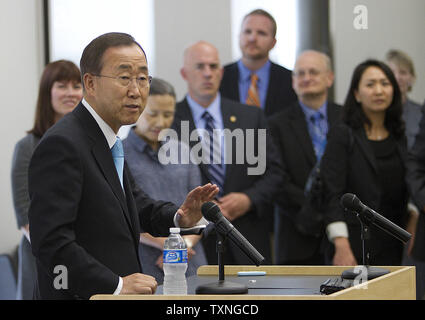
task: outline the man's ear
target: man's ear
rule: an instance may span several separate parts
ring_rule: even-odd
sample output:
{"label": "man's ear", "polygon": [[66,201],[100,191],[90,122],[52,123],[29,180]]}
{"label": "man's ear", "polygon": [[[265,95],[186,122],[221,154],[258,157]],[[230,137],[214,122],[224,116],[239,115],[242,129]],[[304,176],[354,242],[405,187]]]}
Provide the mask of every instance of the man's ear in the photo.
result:
{"label": "man's ear", "polygon": [[334,82],[334,73],[331,71],[330,70],[327,76],[328,88],[332,87],[332,86]]}
{"label": "man's ear", "polygon": [[221,83],[224,73],[224,67],[221,66],[220,69],[220,83]]}
{"label": "man's ear", "polygon": [[277,42],[277,40],[278,39],[274,38],[270,49],[268,50],[270,51],[274,48]]}
{"label": "man's ear", "polygon": [[85,73],[83,77],[84,89],[86,93],[90,96],[94,95],[95,87],[95,76],[89,73]]}
{"label": "man's ear", "polygon": [[186,80],[186,73],[184,68],[183,66],[180,70],[180,73],[183,79]]}

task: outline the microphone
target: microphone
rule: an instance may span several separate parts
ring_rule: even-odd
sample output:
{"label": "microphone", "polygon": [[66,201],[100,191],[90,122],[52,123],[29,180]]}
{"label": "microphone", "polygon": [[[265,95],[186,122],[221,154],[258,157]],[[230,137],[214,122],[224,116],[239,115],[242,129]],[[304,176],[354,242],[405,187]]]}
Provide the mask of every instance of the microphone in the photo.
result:
{"label": "microphone", "polygon": [[249,242],[222,214],[219,207],[215,203],[211,202],[207,202],[202,205],[201,211],[204,217],[208,220],[214,223],[217,231],[218,232],[225,237],[229,237],[252,261],[255,265],[259,266],[265,259]]}
{"label": "microphone", "polygon": [[381,215],[362,203],[357,197],[356,195],[349,193],[345,193],[341,198],[340,202],[343,207],[348,210],[353,211],[357,214],[359,218],[364,219],[388,233],[394,237],[405,243],[411,238],[411,234]]}

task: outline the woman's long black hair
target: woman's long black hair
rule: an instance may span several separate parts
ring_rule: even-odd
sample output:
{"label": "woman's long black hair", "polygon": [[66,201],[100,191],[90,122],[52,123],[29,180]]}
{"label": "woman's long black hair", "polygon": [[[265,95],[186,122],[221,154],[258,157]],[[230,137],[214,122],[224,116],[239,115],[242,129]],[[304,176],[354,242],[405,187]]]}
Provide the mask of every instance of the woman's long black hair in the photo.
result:
{"label": "woman's long black hair", "polygon": [[391,103],[386,112],[384,124],[387,130],[396,137],[398,138],[404,135],[405,126],[402,117],[402,110],[401,93],[398,84],[392,71],[385,63],[377,60],[370,59],[363,62],[356,67],[353,74],[349,90],[343,107],[342,118],[344,123],[353,128],[358,128],[364,126],[365,123],[371,125],[370,121],[364,113],[360,103],[355,99],[355,91],[358,91],[361,78],[366,69],[370,67],[376,67],[382,70],[390,82],[393,88],[393,98]]}

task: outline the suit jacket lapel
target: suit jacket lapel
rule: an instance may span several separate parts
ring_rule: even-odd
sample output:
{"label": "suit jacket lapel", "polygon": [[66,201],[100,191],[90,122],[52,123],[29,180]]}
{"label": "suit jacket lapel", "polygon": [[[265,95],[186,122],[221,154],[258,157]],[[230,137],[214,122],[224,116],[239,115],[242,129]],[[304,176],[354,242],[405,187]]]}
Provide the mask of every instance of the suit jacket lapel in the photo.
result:
{"label": "suit jacket lapel", "polygon": [[239,69],[237,63],[235,63],[230,67],[229,74],[229,81],[231,84],[229,87],[229,91],[227,91],[228,97],[237,101],[240,101],[239,86]]}
{"label": "suit jacket lapel", "polygon": [[338,112],[337,108],[342,108],[330,102],[328,102],[327,111],[328,123],[329,129],[337,123],[340,119],[340,112]]}
{"label": "suit jacket lapel", "polygon": [[129,212],[133,212],[135,213],[127,216],[131,221],[130,225],[132,226],[133,239],[137,248],[140,241],[140,222],[137,209],[132,192],[133,189],[129,181],[127,173],[129,169],[125,161],[124,167],[123,182],[124,188],[126,195],[126,204]]}
{"label": "suit jacket lapel", "polygon": [[[239,114],[235,113],[230,104],[226,104],[226,100],[222,96],[221,101],[221,111],[224,129],[228,129],[232,132],[236,129],[241,128],[240,124],[240,120],[238,116]],[[233,170],[233,165],[234,161],[231,161],[232,164],[226,164],[226,172],[225,176],[224,189],[226,184],[229,179]],[[232,154],[224,154],[229,159],[236,159],[236,153],[237,148],[232,147]]]}
{"label": "suit jacket lapel", "polygon": [[[378,174],[376,159],[374,155],[374,152],[368,141],[365,130],[362,128],[360,128],[352,131],[355,139],[359,143],[360,148],[371,165],[376,174],[377,172]],[[402,161],[404,167],[407,160],[407,141],[402,139],[395,139],[397,148],[397,152],[398,152]]]}
{"label": "suit jacket lapel", "polygon": [[357,142],[365,157],[369,162],[375,172],[377,173],[377,168],[376,161],[373,150],[369,143],[367,138],[366,133],[363,127],[351,131],[353,132],[353,134],[354,138]]}
{"label": "suit jacket lapel", "polygon": [[[176,122],[180,122],[177,125],[178,128],[175,128],[181,130],[181,121],[189,121],[189,134],[195,130],[196,130],[196,128],[191,111],[187,102],[187,101],[186,97],[179,105],[178,109],[175,116]],[[195,144],[197,143],[194,141],[190,141],[191,146]]]}
{"label": "suit jacket lapel", "polygon": [[113,192],[120,202],[127,216],[128,214],[124,193],[119,180],[116,170],[115,166],[110,153],[109,148],[105,148],[103,145],[98,143],[92,147],[92,152],[105,178],[108,182]]}
{"label": "suit jacket lapel", "polygon": [[317,161],[316,155],[315,154],[314,149],[308,129],[305,117],[300,105],[297,103],[293,105],[293,112],[290,113],[291,117],[290,124],[292,127],[294,133],[299,142],[299,144],[304,151],[306,155],[309,162],[310,162],[313,167]]}
{"label": "suit jacket lapel", "polygon": [[277,71],[274,64],[272,63],[271,62],[270,70],[268,86],[267,90],[265,104],[264,109],[265,113],[267,109],[270,108],[269,106],[274,104],[273,98],[276,96],[276,91],[279,90],[279,85],[281,85],[281,83],[277,77],[278,76]]}
{"label": "suit jacket lapel", "polygon": [[92,153],[100,169],[115,195],[119,201],[124,213],[126,219],[131,229],[133,229],[129,212],[128,210],[124,193],[120,183],[118,175],[112,158],[110,149],[104,136],[98,125],[94,119],[83,105],[79,105],[76,110],[76,116],[81,120],[86,131],[93,143],[92,146]]}
{"label": "suit jacket lapel", "polygon": [[404,168],[406,167],[407,157],[408,152],[407,147],[407,138],[404,136],[403,138],[397,139],[396,140],[397,150],[399,154],[403,164]]}
{"label": "suit jacket lapel", "polygon": [[221,100],[221,107],[220,105],[223,122],[223,125],[226,130],[226,128],[232,131],[237,128],[241,128],[239,124],[240,122],[237,116],[237,115],[232,108],[232,106],[228,104],[226,104],[226,99],[222,97]]}
{"label": "suit jacket lapel", "polygon": [[[176,114],[176,122],[178,122],[177,126],[174,128],[181,131],[182,130],[181,121],[189,121],[189,131],[188,133],[189,135],[197,129],[194,122],[193,117],[186,99],[185,99],[180,103],[179,108]],[[206,179],[206,180],[210,181],[211,180],[209,174],[207,165],[201,162],[199,165],[201,172]],[[198,141],[189,141],[191,151],[193,147],[198,143],[201,143]],[[182,132],[179,132],[178,134],[180,138],[181,140],[182,138]]]}

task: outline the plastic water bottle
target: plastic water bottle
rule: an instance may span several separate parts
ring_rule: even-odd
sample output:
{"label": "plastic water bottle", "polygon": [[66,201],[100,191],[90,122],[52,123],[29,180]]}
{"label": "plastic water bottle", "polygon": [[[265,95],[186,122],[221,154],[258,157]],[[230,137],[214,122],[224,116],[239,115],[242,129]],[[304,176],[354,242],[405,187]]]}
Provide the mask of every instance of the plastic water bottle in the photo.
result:
{"label": "plastic water bottle", "polygon": [[170,234],[164,243],[163,260],[164,279],[163,290],[164,295],[187,295],[187,283],[185,274],[187,269],[187,246],[180,234],[180,228],[170,228]]}

